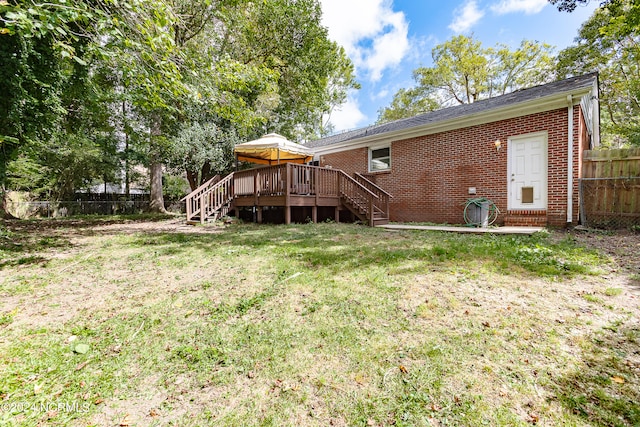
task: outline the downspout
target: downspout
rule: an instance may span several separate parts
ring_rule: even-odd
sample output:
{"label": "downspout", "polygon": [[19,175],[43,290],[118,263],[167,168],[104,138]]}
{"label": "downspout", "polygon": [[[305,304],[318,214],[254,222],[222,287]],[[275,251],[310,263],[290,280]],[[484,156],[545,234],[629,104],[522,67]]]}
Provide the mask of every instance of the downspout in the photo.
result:
{"label": "downspout", "polygon": [[573,124],[574,108],[572,95],[567,95],[568,109],[568,131],[567,174],[567,222],[568,224],[573,222],[573,165],[574,161],[573,156],[574,139]]}

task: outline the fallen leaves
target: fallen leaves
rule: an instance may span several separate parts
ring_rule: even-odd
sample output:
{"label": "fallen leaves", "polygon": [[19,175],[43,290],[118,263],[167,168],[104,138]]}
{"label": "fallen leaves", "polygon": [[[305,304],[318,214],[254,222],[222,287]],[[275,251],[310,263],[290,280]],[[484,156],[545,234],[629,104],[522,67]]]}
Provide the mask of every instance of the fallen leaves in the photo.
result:
{"label": "fallen leaves", "polygon": [[614,382],[618,384],[624,384],[625,382],[624,378],[623,378],[619,376],[614,376],[610,379]]}
{"label": "fallen leaves", "polygon": [[128,414],[126,414],[120,422],[119,425],[121,427],[127,427],[131,425],[130,415]]}
{"label": "fallen leaves", "polygon": [[75,370],[75,371],[79,371],[86,367],[89,362],[89,360],[88,360],[76,365]]}
{"label": "fallen leaves", "polygon": [[73,351],[76,353],[81,354],[85,354],[90,350],[90,346],[88,344],[82,343],[78,343],[73,347]]}

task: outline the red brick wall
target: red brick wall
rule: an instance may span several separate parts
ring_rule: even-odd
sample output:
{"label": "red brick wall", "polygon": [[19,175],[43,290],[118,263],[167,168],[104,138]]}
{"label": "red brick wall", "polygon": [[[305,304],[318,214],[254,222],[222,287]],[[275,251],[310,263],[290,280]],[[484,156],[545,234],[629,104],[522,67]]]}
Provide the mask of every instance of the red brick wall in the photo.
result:
{"label": "red brick wall", "polygon": [[320,158],[320,166],[329,166],[333,168],[342,170],[349,175],[353,176],[354,172],[358,172],[362,173],[368,170],[368,148],[360,148],[358,149],[350,150],[328,155],[322,155]]}
{"label": "red brick wall", "polygon": [[[502,225],[507,215],[507,142],[509,137],[537,132],[546,131],[548,139],[548,205],[545,222],[553,226],[565,226],[567,210],[567,126],[568,122],[567,107],[556,110],[409,139],[393,141],[391,145],[391,171],[375,173],[375,182],[394,196],[390,207],[391,221],[463,224],[463,211],[465,202],[469,197],[487,197],[497,205],[501,213],[497,223]],[[321,166],[330,166],[343,170],[349,174],[368,172],[368,149],[361,148],[321,156]],[[574,109],[574,223],[578,218],[578,183],[581,152],[584,148],[580,111],[577,105]],[[476,196],[468,195],[468,187],[476,187]],[[499,138],[502,142],[501,150],[496,150],[494,143]],[[535,216],[534,223],[540,223],[539,212]],[[523,220],[523,225],[532,222]]]}

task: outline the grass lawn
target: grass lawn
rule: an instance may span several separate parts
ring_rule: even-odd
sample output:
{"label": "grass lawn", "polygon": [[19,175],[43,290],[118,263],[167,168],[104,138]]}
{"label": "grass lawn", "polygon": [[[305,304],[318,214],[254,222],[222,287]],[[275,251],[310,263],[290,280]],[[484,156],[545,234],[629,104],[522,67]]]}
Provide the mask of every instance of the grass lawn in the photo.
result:
{"label": "grass lawn", "polygon": [[519,426],[640,426],[640,275],[621,266],[615,255],[585,246],[576,236],[559,232],[529,236],[461,235],[419,231],[390,231],[346,224],[314,224],[283,226],[243,224],[220,227],[186,227],[176,220],[147,221],[95,220],[0,222],[0,425],[199,426]]}

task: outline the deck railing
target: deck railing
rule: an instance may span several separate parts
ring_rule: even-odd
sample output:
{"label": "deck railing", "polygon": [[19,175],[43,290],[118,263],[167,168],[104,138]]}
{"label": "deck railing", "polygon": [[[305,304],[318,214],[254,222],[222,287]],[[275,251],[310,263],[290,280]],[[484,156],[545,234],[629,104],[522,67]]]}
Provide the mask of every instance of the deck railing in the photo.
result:
{"label": "deck railing", "polygon": [[201,222],[203,222],[212,215],[219,214],[221,217],[227,214],[230,207],[230,205],[234,198],[233,183],[234,174],[231,173],[217,183],[207,192],[201,197],[203,206],[200,218]]}
{"label": "deck railing", "polygon": [[377,211],[382,213],[385,218],[389,218],[389,212],[390,200],[393,196],[377,185],[359,173],[355,173],[354,176],[355,180],[357,181],[366,188],[373,193],[378,197],[374,202],[374,207]]}
{"label": "deck railing", "polygon": [[344,172],[340,171],[339,187],[340,195],[366,218],[370,226],[375,226],[375,203],[378,198],[378,196],[351,177]]}
{"label": "deck railing", "polygon": [[264,196],[299,195],[338,196],[338,177],[340,171],[312,166],[287,163],[279,165],[253,169],[236,172],[234,180],[236,196]]}
{"label": "deck railing", "polygon": [[219,182],[221,178],[218,174],[198,187],[182,199],[180,200],[186,202],[186,213],[188,221],[192,220],[195,216],[201,212],[201,203],[202,201],[201,196],[205,193],[218,182]]}
{"label": "deck railing", "polygon": [[322,197],[341,198],[349,208],[362,219],[373,225],[376,218],[388,217],[390,195],[374,184],[362,177],[353,178],[340,170],[288,163],[279,165],[234,172],[221,180],[218,176],[199,187],[186,197],[187,220],[192,220],[198,217],[203,223],[208,217],[225,214],[237,197],[255,197],[257,206],[261,197],[284,196],[284,206],[290,206],[290,197],[308,196],[316,198],[316,202]]}
{"label": "deck railing", "polygon": [[207,219],[212,216],[223,216],[227,213],[234,198],[233,183],[233,172],[221,180],[219,176],[214,177],[185,197],[187,216],[187,220],[191,221],[198,217],[202,224]]}

